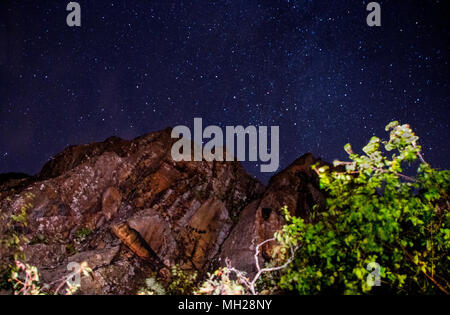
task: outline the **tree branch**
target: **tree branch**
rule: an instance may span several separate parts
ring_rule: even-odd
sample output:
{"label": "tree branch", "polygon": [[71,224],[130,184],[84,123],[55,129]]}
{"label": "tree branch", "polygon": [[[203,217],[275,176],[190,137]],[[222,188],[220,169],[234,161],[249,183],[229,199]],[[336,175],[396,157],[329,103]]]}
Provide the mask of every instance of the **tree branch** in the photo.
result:
{"label": "tree branch", "polygon": [[256,274],[251,281],[244,276],[243,272],[240,271],[231,266],[231,263],[227,257],[226,262],[227,268],[231,271],[235,272],[236,275],[241,283],[243,283],[251,293],[253,296],[259,294],[255,288],[256,283],[259,279],[262,274],[266,272],[271,272],[280,270],[285,268],[293,261],[295,256],[295,252],[297,251],[298,247],[290,247],[290,253],[291,253],[290,257],[284,264],[280,266],[272,267],[261,268],[259,262],[260,247],[267,243],[272,241],[276,241],[275,237],[264,241],[257,245],[255,251],[254,257],[255,259],[255,263],[257,270]]}

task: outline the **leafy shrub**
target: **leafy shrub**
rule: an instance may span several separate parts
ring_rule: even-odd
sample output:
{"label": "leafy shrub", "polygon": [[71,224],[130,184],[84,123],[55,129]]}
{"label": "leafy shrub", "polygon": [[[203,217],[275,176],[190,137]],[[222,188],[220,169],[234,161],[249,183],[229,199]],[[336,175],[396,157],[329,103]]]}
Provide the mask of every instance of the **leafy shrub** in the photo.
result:
{"label": "leafy shrub", "polygon": [[209,275],[209,277],[196,292],[197,295],[242,295],[246,292],[243,285],[239,283],[239,277],[237,277],[237,280],[233,280],[233,275],[234,271],[229,268],[225,267],[215,271],[214,273]]}
{"label": "leafy shrub", "polygon": [[[277,236],[278,240],[289,246],[300,246],[295,259],[281,278],[280,285],[284,289],[295,290],[302,294],[331,293],[359,294],[364,293],[405,293],[422,294],[449,293],[449,265],[450,233],[449,194],[450,171],[433,169],[423,158],[417,137],[408,126],[394,122],[385,127],[390,133],[389,140],[383,142],[375,136],[363,149],[364,154],[355,154],[349,144],[344,147],[350,158],[348,162],[335,161],[334,165],[342,170],[313,166],[319,176],[321,186],[329,195],[327,200],[328,210],[317,214],[309,220],[293,217],[284,209],[289,223]],[[413,176],[402,174],[404,164],[419,163],[418,169]],[[380,286],[374,286],[375,273],[379,274]],[[382,143],[385,150],[380,149]],[[393,152],[389,157],[387,152]]]}

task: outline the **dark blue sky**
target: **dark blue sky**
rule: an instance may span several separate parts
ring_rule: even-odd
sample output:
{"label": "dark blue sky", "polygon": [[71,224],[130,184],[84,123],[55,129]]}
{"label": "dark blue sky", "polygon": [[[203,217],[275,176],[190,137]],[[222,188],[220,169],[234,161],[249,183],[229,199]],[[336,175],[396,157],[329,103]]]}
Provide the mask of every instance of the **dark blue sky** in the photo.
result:
{"label": "dark blue sky", "polygon": [[[80,0],[83,24],[79,29],[66,26],[66,1],[17,1],[1,0],[0,5],[0,173],[14,171],[37,173],[49,158],[69,145],[101,141],[113,134],[128,139],[169,126],[192,125],[194,117],[202,117],[205,125],[280,125],[281,169],[302,154],[310,151],[326,160],[346,157],[342,147],[348,141],[357,149],[374,134],[385,137],[384,126],[393,120],[411,124],[421,138],[426,158],[436,167],[449,168],[449,33],[448,14],[443,1],[379,1],[382,9],[382,26],[369,28],[366,23],[366,1],[267,1],[246,0],[220,1]],[[254,163],[246,163],[247,170],[264,181],[272,174],[259,174]]]}

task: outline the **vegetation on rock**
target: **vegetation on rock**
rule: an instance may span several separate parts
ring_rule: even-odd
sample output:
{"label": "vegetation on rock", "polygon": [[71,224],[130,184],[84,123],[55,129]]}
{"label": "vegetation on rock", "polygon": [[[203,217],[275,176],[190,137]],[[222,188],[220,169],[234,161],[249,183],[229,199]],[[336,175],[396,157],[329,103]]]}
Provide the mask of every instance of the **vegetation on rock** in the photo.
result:
{"label": "vegetation on rock", "polygon": [[[450,182],[450,171],[434,169],[424,159],[417,137],[408,125],[391,122],[385,129],[391,133],[387,142],[374,136],[358,155],[348,143],[344,148],[349,156],[349,161],[335,161],[333,166],[322,163],[311,166],[312,162],[295,165],[287,178],[295,178],[299,170],[310,172],[309,179],[298,178],[298,188],[317,174],[322,192],[326,192],[326,207],[317,203],[325,203],[325,197],[314,199],[308,211],[294,212],[304,217],[295,217],[286,206],[282,209],[286,222],[285,226],[279,214],[272,222],[276,227],[269,234],[282,227],[273,237],[255,246],[255,253],[246,254],[245,263],[255,264],[254,273],[242,271],[232,266],[231,260],[225,259],[227,265],[206,276],[206,270],[192,271],[183,269],[178,265],[172,266],[167,279],[159,279],[156,275],[145,280],[145,285],[136,293],[141,295],[182,294],[236,294],[279,294],[287,291],[302,294],[449,294],[450,232],[449,196]],[[74,294],[81,284],[70,280],[75,275],[88,275],[92,270],[82,262],[72,274],[59,277],[49,285],[42,284],[38,268],[27,264],[24,247],[49,243],[47,236],[34,233],[30,242],[25,236],[28,229],[28,215],[32,212],[33,193],[25,193],[14,212],[3,212],[1,219],[5,223],[1,230],[0,249],[0,290],[10,289],[14,294]],[[65,243],[66,254],[70,256],[76,252],[74,244],[85,244],[95,232],[81,224],[74,230],[73,243]],[[164,229],[154,230],[157,214],[156,210],[143,217],[150,221],[133,232],[146,234],[166,233]],[[249,207],[248,222],[253,223],[253,217],[262,209]],[[244,208],[247,199],[238,199],[239,206],[232,213]],[[218,214],[230,214],[220,202]],[[238,247],[229,246],[227,253],[233,255]],[[111,263],[115,253],[104,263],[99,261],[98,266]],[[199,208],[210,210],[211,200]],[[207,197],[193,194],[199,203]],[[272,254],[272,259],[263,263],[268,253]],[[270,208],[265,220],[269,220],[273,212]],[[204,238],[206,242],[215,242],[216,238]],[[191,230],[186,228],[186,235],[191,236]],[[283,200],[288,199],[290,192],[285,194]],[[223,230],[229,234],[231,226]],[[240,244],[241,248],[247,248],[246,243]],[[194,242],[191,237],[184,242]],[[203,219],[203,212],[196,213]],[[205,255],[196,255],[198,260]]]}

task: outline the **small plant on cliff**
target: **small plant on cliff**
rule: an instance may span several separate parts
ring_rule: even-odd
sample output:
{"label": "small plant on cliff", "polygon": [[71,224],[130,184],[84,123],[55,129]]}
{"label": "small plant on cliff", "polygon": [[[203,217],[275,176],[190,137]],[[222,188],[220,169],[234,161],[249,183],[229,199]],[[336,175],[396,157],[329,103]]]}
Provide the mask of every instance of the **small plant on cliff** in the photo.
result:
{"label": "small plant on cliff", "polygon": [[145,280],[145,286],[140,289],[137,293],[137,295],[166,295],[166,291],[162,285],[157,281],[155,277],[150,277]]}
{"label": "small plant on cliff", "polygon": [[[330,293],[358,294],[365,293],[412,293],[429,294],[440,293],[449,294],[450,230],[449,197],[450,171],[433,169],[423,158],[420,147],[417,142],[418,138],[408,126],[394,122],[385,127],[390,133],[389,140],[383,142],[375,136],[363,149],[364,154],[355,154],[349,144],[344,147],[350,158],[349,162],[334,161],[338,171],[324,166],[314,168],[320,179],[321,187],[328,192],[328,211],[318,213],[311,224],[300,218],[291,217],[285,209],[286,217],[289,223],[277,237],[288,246],[300,246],[294,261],[281,278],[280,285],[284,289],[296,290],[301,294]],[[404,164],[418,163],[417,173],[412,176],[405,175],[403,170]]]}
{"label": "small plant on cliff", "polygon": [[86,227],[85,227],[78,229],[74,234],[74,238],[75,242],[80,243],[81,243],[86,240],[88,236],[92,233],[92,230]]}
{"label": "small plant on cliff", "polygon": [[38,271],[36,267],[16,261],[16,268],[12,271],[10,280],[13,286],[15,295],[42,295],[41,290],[41,286]]}
{"label": "small plant on cliff", "polygon": [[42,285],[39,275],[38,269],[24,262],[27,258],[24,253],[25,246],[35,244],[46,240],[45,236],[40,235],[33,241],[28,240],[26,236],[28,225],[28,214],[33,207],[31,202],[35,198],[34,194],[27,192],[24,196],[24,201],[18,213],[8,214],[2,214],[1,220],[4,224],[3,236],[0,240],[0,289],[10,290],[16,295],[54,295],[62,293],[66,295],[72,295],[79,289],[80,283],[71,279],[82,274],[86,276],[92,271],[85,262],[80,263],[70,275],[56,281],[50,285],[56,286],[56,289],[51,289],[49,285]]}
{"label": "small plant on cliff", "polygon": [[[200,287],[195,294],[200,295],[244,295],[246,291],[243,284],[240,280],[239,276],[235,276],[236,271],[229,268],[225,267],[215,271],[214,273],[210,274],[207,280]],[[240,275],[241,277],[245,277],[244,275]]]}
{"label": "small plant on cliff", "polygon": [[62,291],[64,295],[72,295],[77,292],[81,285],[79,281],[72,281],[78,277],[80,281],[81,274],[88,276],[91,271],[86,262],[82,262],[74,271],[67,276],[53,282],[53,284],[57,285],[56,289],[52,290],[46,285],[42,286],[40,279],[38,269],[35,267],[19,261],[16,261],[9,280],[12,284],[14,292],[14,295],[58,295]]}
{"label": "small plant on cliff", "polygon": [[[261,247],[267,243],[275,241],[275,237],[264,241],[256,246],[254,256],[256,272],[250,279],[245,272],[237,269],[231,265],[231,261],[227,258],[225,261],[226,267],[216,270],[201,286],[195,294],[202,295],[248,295],[271,294],[276,293],[279,289],[274,279],[278,279],[278,273],[288,267],[293,260],[297,247],[292,246],[284,242],[284,246],[277,246],[271,261],[263,267],[260,265],[260,261]],[[258,289],[263,289],[260,293]]]}
{"label": "small plant on cliff", "polygon": [[29,243],[29,240],[25,237],[25,232],[28,226],[28,213],[33,207],[31,202],[35,196],[31,193],[25,193],[24,201],[18,213],[14,214],[3,213],[0,222],[4,222],[4,230],[3,235],[0,239],[0,289],[11,289],[11,284],[8,280],[12,272],[16,267],[15,261],[26,258],[24,256],[23,249],[25,244]]}
{"label": "small plant on cliff", "polygon": [[137,295],[187,295],[191,294],[197,290],[198,286],[198,275],[197,271],[191,270],[187,270],[183,269],[178,265],[173,265],[170,269],[170,281],[166,288],[158,281],[156,275],[152,275],[145,280],[145,286],[144,286],[138,290]]}
{"label": "small plant on cliff", "polygon": [[192,294],[197,288],[197,282],[198,274],[196,271],[186,270],[181,269],[179,265],[174,265],[171,269],[171,282],[167,289],[167,293],[171,295],[183,295]]}

